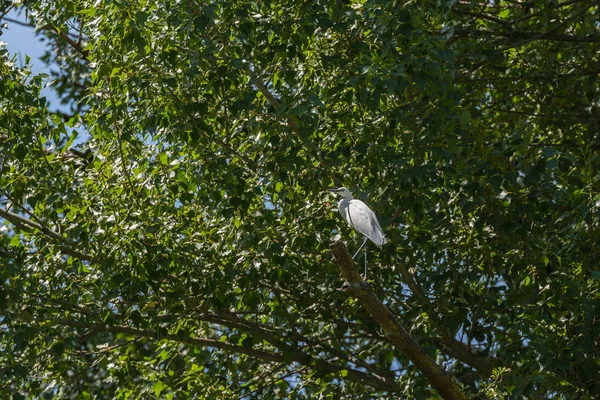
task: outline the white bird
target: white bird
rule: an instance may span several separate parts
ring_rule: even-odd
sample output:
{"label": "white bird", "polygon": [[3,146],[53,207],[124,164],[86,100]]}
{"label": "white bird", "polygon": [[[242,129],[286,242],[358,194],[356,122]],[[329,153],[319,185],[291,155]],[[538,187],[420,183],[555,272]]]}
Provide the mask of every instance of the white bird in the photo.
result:
{"label": "white bird", "polygon": [[[369,239],[380,248],[386,241],[379,223],[375,214],[365,203],[360,200],[354,198],[351,192],[346,187],[341,187],[336,189],[328,189],[328,191],[339,195],[343,198],[338,202],[339,211],[344,220],[355,230],[365,237],[362,244],[352,258],[354,259],[356,256],[365,245]],[[365,248],[365,280],[367,272],[367,252]]]}

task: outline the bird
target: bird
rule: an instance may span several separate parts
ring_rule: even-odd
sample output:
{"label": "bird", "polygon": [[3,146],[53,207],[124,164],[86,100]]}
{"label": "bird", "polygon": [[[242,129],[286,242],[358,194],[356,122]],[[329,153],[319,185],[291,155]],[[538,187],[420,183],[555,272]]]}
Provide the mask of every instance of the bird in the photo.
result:
{"label": "bird", "polygon": [[[343,219],[356,231],[365,237],[363,242],[352,258],[353,260],[365,245],[369,239],[380,248],[386,241],[378,220],[375,214],[363,201],[354,198],[351,192],[345,187],[336,188],[327,190],[342,197],[338,204],[339,211]],[[365,247],[365,280],[367,273],[367,251]]]}

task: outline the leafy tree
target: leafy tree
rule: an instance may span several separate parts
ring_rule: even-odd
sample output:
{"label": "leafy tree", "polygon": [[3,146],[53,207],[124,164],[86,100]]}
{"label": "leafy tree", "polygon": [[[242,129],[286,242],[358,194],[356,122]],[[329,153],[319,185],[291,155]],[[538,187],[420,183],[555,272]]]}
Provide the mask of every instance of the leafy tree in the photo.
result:
{"label": "leafy tree", "polygon": [[[596,0],[530,1],[230,1],[4,1],[0,17],[10,24],[9,10],[20,8],[49,45],[45,59],[57,65],[52,84],[73,114],[52,111],[40,93],[44,80],[0,50],[0,234],[0,349],[0,393],[15,398],[464,398],[594,398],[600,391],[600,273],[599,264],[600,171],[599,4]],[[364,195],[379,216],[389,241],[381,251],[370,250],[370,282],[362,283],[343,243],[330,243],[338,231],[351,250],[357,245],[324,189],[343,184]]]}

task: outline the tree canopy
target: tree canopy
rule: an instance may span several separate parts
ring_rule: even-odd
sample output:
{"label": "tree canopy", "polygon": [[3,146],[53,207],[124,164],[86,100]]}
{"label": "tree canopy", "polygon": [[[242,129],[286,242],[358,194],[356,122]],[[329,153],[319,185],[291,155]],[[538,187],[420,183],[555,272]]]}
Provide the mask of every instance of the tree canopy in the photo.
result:
{"label": "tree canopy", "polygon": [[[393,1],[286,1],[110,0],[4,1],[0,2],[0,24],[12,24],[8,11],[21,10],[49,47],[44,59],[53,67],[50,76],[34,75],[0,44],[0,380],[0,393],[15,398],[333,398],[592,398],[600,393],[600,55],[599,0]],[[369,282],[363,282],[348,255],[360,243],[339,215],[327,187],[347,186],[376,212],[389,242],[380,250],[369,247]],[[55,111],[39,93],[48,80],[70,111]]]}

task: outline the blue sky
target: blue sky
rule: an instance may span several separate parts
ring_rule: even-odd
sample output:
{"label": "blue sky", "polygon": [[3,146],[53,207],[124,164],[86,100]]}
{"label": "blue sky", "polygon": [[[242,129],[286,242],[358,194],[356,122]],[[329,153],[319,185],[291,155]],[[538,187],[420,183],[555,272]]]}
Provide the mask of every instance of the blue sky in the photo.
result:
{"label": "blue sky", "polygon": [[[16,56],[16,62],[18,66],[22,66],[25,62],[26,56],[30,56],[30,66],[33,73],[38,74],[43,73],[50,74],[50,67],[45,64],[40,58],[45,52],[47,44],[41,41],[39,36],[35,35],[34,28],[3,20],[2,23],[6,23],[9,26],[1,31],[0,41],[5,42],[7,49],[12,56]],[[62,105],[54,90],[50,87],[45,87],[40,94],[50,103],[48,108],[52,111],[61,111],[70,115],[71,112],[68,105]],[[73,144],[76,146],[89,140],[89,134],[81,125],[74,128],[78,133],[78,137]],[[24,13],[19,13],[12,11],[6,15],[7,18],[27,23]],[[51,81],[49,77],[43,82],[47,83]]]}
{"label": "blue sky", "polygon": [[[0,40],[6,43],[6,47],[11,55],[17,55],[16,62],[18,66],[22,66],[25,61],[25,56],[28,55],[31,59],[30,63],[33,74],[45,73],[49,74],[50,70],[40,59],[46,49],[46,44],[42,43],[39,37],[35,37],[34,28],[22,26],[12,22],[2,21],[8,24],[8,28],[2,29],[2,33]],[[44,88],[41,96],[45,96],[50,105],[50,109],[54,110],[60,109],[68,113],[68,109],[61,105],[59,99],[51,88]],[[11,11],[5,16],[8,18],[26,22],[24,13],[18,13]]]}

